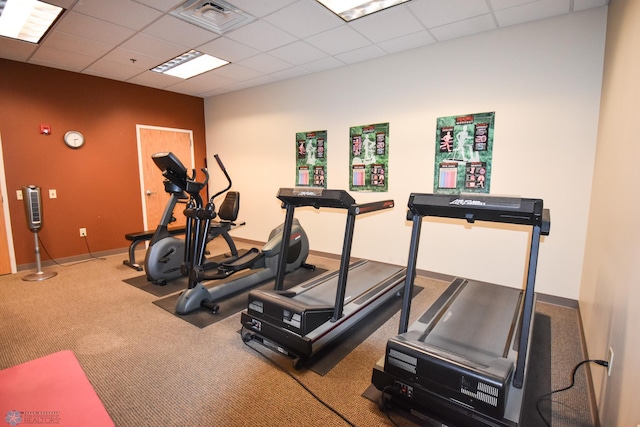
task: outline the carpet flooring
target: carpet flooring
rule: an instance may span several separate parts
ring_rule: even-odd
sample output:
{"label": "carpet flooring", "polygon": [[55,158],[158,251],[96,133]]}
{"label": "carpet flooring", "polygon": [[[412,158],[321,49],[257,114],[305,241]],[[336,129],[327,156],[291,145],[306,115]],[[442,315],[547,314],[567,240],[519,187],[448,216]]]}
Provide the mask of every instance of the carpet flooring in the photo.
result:
{"label": "carpet flooring", "polygon": [[[384,353],[387,339],[397,333],[400,313],[395,312],[325,374],[319,375],[307,366],[295,371],[289,359],[264,347],[245,344],[240,337],[240,314],[236,313],[206,328],[198,328],[168,313],[153,303],[158,297],[123,282],[140,274],[122,265],[122,254],[66,267],[45,265],[45,270],[56,270],[57,276],[46,281],[28,282],[21,280],[28,271],[0,277],[0,370],[65,350],[73,352],[115,426],[341,426],[348,425],[365,426],[393,425],[374,403],[361,395],[370,384],[372,368]],[[536,311],[550,318],[551,388],[558,388],[567,384],[573,366],[583,358],[577,309],[538,302]],[[552,398],[551,419],[553,427],[592,427],[586,376],[580,371],[574,389]],[[446,282],[419,276],[415,283],[423,289],[413,298],[411,322],[432,304],[447,286]],[[335,269],[338,260],[314,256],[308,260],[320,268]],[[400,418],[397,424],[407,426],[417,424]]]}

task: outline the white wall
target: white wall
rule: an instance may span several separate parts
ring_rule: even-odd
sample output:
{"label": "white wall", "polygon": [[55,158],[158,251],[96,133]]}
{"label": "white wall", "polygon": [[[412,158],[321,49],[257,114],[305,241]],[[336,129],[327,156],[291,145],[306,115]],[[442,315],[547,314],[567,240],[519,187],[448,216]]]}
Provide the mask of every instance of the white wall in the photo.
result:
{"label": "white wall", "polygon": [[583,273],[579,298],[589,357],[606,359],[609,346],[614,349],[614,361],[610,377],[604,369],[592,368],[602,426],[637,426],[640,422],[640,408],[637,389],[640,380],[638,328],[640,324],[640,287],[638,282],[640,275],[640,224],[637,217],[640,210],[635,162],[640,158],[640,145],[638,137],[638,115],[640,111],[640,57],[637,50],[640,45],[640,3],[636,0],[611,0],[609,8],[601,110],[593,188]]}
{"label": "white wall", "polygon": [[[596,8],[575,14],[561,16],[437,44],[387,57],[286,81],[205,99],[208,156],[219,152],[234,180],[234,188],[242,193],[241,216],[248,224],[234,232],[239,237],[265,241],[269,231],[285,217],[275,196],[279,188],[295,185],[295,132],[328,130],[328,188],[348,189],[349,126],[390,122],[389,193],[351,193],[359,203],[390,197],[396,201],[395,209],[358,218],[352,255],[397,264],[407,263],[410,225],[405,218],[409,192],[433,192],[436,117],[496,111],[491,193],[543,198],[552,215],[551,235],[541,245],[537,291],[577,300],[581,273],[597,132],[607,8]],[[528,230],[493,225],[470,228],[459,222],[432,220],[424,223],[418,268],[448,274],[456,274],[513,286],[522,286]],[[297,215],[310,236],[312,249],[337,254],[341,250],[344,213],[337,211],[300,210]]]}

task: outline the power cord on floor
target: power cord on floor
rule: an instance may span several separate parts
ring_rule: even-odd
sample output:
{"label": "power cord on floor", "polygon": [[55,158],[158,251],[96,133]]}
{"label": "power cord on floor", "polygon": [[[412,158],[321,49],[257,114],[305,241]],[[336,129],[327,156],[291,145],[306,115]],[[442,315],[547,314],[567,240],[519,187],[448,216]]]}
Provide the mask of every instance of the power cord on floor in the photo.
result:
{"label": "power cord on floor", "polygon": [[387,417],[392,424],[396,427],[399,427],[399,425],[396,421],[392,419],[387,407],[386,406],[387,401],[385,399],[385,393],[387,393],[391,390],[398,390],[400,389],[396,386],[392,386],[390,385],[383,388],[382,393],[380,397],[380,402],[379,406],[382,411]]}
{"label": "power cord on floor", "polygon": [[94,256],[91,251],[89,247],[88,241],[86,236],[83,236],[87,249],[91,259],[84,260],[76,262],[69,264],[61,264],[54,259],[48,252],[42,240],[38,235],[38,240],[42,248],[49,258],[53,263],[59,266],[66,267],[74,266],[75,265],[93,261],[96,260],[106,260],[106,258],[98,257]]}
{"label": "power cord on floor", "polygon": [[268,361],[277,368],[286,374],[290,377],[295,381],[316,400],[338,416],[350,426],[355,427],[355,425],[342,414],[330,405],[324,401],[311,390],[295,376],[281,366],[265,354],[253,347],[248,344],[248,340],[245,341],[243,331],[247,328],[243,325],[240,332],[243,337],[243,341],[245,345]]}
{"label": "power cord on floor", "polygon": [[554,394],[568,390],[574,386],[575,382],[575,376],[578,369],[583,365],[587,363],[595,363],[599,365],[604,367],[608,367],[608,362],[604,360],[583,360],[576,365],[573,369],[571,382],[568,386],[555,390],[554,390],[539,397],[536,402],[536,409],[539,415],[544,422],[548,427],[551,427],[551,425],[543,415],[540,409],[539,405],[543,399],[547,398]]}

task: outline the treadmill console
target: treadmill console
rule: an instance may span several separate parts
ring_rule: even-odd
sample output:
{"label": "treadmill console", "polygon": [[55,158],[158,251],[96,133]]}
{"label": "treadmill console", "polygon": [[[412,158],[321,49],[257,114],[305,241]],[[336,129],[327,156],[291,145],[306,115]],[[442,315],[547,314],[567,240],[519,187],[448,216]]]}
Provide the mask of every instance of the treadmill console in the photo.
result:
{"label": "treadmill console", "polygon": [[292,207],[311,206],[317,209],[322,208],[338,208],[348,210],[350,215],[358,215],[379,210],[393,208],[394,204],[394,200],[386,200],[357,204],[352,196],[344,190],[335,190],[312,187],[298,187],[294,188],[281,188],[278,193],[277,198],[281,200],[283,204]]}
{"label": "treadmill console", "polygon": [[312,206],[316,208],[326,207],[333,208],[340,208],[347,209],[355,204],[355,199],[349,193],[344,190],[331,190],[314,187],[298,187],[294,188],[281,188],[278,193],[277,198],[287,204],[295,206]]}
{"label": "treadmill console", "polygon": [[476,220],[529,225],[540,225],[543,221],[543,201],[539,199],[533,199],[510,197],[501,197],[471,194],[467,195],[423,194],[411,193],[408,204],[411,218],[413,214],[421,216],[431,216],[451,218],[460,218],[472,223]]}

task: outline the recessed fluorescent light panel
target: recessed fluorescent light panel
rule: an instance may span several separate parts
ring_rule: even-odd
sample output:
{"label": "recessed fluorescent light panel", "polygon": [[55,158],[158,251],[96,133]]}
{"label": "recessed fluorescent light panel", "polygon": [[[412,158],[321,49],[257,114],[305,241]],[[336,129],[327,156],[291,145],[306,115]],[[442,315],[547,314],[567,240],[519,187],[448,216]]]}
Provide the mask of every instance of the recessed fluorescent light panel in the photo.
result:
{"label": "recessed fluorescent light panel", "polygon": [[33,43],[39,43],[42,38],[51,27],[56,20],[62,13],[65,9],[47,3],[35,0],[0,0],[0,36],[8,37]]}
{"label": "recessed fluorescent light panel", "polygon": [[348,22],[356,19],[391,7],[408,1],[410,0],[317,0],[317,1],[342,18],[343,20]]}
{"label": "recessed fluorescent light panel", "polygon": [[191,50],[163,64],[159,65],[151,70],[152,71],[165,74],[184,79],[192,77],[222,66],[230,62],[193,50]]}

